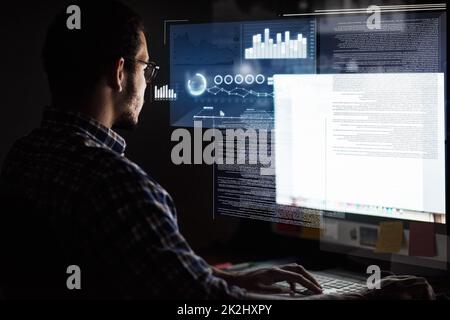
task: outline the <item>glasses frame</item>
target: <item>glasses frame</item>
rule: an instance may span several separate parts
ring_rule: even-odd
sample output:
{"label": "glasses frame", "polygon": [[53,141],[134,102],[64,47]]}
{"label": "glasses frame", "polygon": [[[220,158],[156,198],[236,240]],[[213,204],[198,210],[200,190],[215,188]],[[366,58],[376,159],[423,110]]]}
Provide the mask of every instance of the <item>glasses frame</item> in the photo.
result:
{"label": "glasses frame", "polygon": [[146,65],[146,67],[144,70],[144,75],[147,84],[151,83],[155,79],[159,69],[160,69],[159,65],[155,62],[154,61],[150,61],[148,62],[140,59],[136,59],[129,58],[125,59],[131,61],[135,62],[138,62]]}

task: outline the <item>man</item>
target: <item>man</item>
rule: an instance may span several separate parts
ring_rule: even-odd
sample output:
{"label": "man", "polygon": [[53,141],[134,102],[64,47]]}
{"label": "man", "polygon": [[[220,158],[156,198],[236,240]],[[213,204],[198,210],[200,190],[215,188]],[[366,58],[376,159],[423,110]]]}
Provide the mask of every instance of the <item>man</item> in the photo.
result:
{"label": "man", "polygon": [[[14,297],[149,298],[230,299],[255,298],[276,298],[275,293],[292,293],[297,283],[318,294],[314,298],[356,299],[376,295],[372,292],[363,295],[333,296],[321,295],[320,285],[302,266],[292,265],[240,273],[228,273],[212,268],[192,251],[178,229],[175,207],[169,194],[143,170],[125,156],[125,141],[111,128],[131,128],[136,125],[143,105],[146,87],[154,78],[158,67],[150,61],[142,20],[127,7],[117,2],[81,2],[77,4],[81,10],[81,29],[67,29],[65,10],[57,16],[49,28],[43,52],[43,59],[52,96],[51,106],[45,109],[40,127],[16,142],[5,160],[1,173],[1,192],[8,210],[2,210],[4,244],[8,243],[8,255],[2,275],[6,295]],[[404,284],[413,282],[416,290],[410,297],[433,297],[432,290],[424,279],[390,279]],[[66,269],[69,265],[80,266],[82,279],[80,290],[69,291]],[[291,282],[291,290],[273,286],[279,281]]]}

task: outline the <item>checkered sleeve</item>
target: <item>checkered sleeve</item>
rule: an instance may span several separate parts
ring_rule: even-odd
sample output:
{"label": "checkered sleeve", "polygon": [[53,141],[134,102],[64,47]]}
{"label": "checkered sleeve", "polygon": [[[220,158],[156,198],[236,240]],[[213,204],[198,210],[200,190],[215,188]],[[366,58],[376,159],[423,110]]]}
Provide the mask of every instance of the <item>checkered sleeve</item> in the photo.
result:
{"label": "checkered sleeve", "polygon": [[91,206],[95,212],[95,222],[91,224],[96,245],[103,250],[99,254],[99,259],[103,259],[107,265],[115,266],[123,282],[128,284],[138,295],[164,298],[203,299],[224,299],[241,298],[244,293],[241,289],[228,285],[225,281],[214,276],[210,267],[204,260],[195,254],[179,231],[177,224],[173,202],[168,193],[135,164],[123,157],[116,155],[102,161],[102,170],[96,170],[97,180],[88,191],[93,200]]}

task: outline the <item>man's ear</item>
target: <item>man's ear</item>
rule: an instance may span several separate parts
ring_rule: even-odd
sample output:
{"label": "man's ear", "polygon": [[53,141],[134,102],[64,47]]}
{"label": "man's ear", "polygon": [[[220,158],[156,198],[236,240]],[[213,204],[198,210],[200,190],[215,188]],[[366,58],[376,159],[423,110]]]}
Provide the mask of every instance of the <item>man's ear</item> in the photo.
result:
{"label": "man's ear", "polygon": [[113,71],[113,75],[112,84],[111,83],[112,88],[120,92],[123,90],[124,83],[125,79],[124,64],[125,62],[123,58],[119,58],[121,59],[116,60]]}

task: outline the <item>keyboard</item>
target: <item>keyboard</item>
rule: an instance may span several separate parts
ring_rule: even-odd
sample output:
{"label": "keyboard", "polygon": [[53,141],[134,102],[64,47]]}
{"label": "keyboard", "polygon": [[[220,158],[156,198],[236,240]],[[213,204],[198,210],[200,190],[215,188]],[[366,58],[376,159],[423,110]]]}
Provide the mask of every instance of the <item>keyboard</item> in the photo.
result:
{"label": "keyboard", "polygon": [[[343,277],[336,275],[323,272],[310,272],[323,288],[323,293],[326,294],[337,293],[335,294],[357,293],[362,291],[367,288],[365,282],[359,280]],[[297,284],[297,290],[299,294],[304,295],[310,295],[315,294],[308,289],[301,287]],[[280,282],[279,285],[285,287],[291,287],[287,282]]]}

